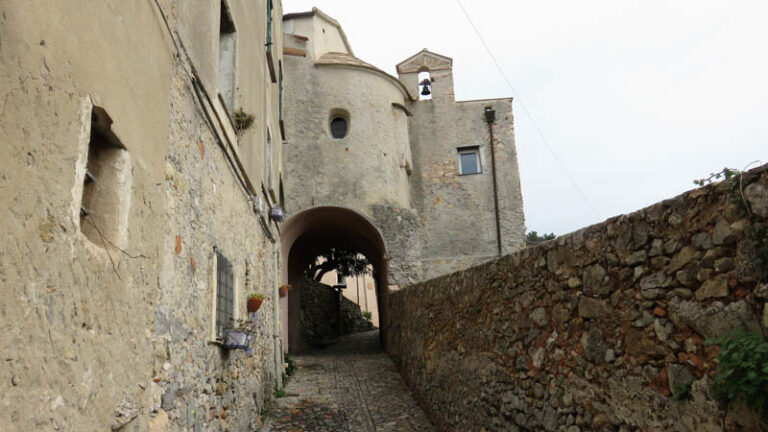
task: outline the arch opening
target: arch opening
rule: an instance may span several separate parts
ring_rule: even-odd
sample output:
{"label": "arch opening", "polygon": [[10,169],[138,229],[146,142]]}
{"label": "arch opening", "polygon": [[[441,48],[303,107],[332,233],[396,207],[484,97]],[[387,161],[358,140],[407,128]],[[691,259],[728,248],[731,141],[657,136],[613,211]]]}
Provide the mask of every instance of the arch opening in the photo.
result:
{"label": "arch opening", "polygon": [[308,268],[317,262],[317,257],[334,248],[339,248],[354,252],[363,256],[369,261],[371,269],[370,279],[373,283],[376,298],[380,332],[382,339],[386,330],[387,317],[386,308],[386,298],[388,290],[387,279],[386,247],[383,239],[377,228],[363,216],[352,210],[340,207],[316,207],[297,214],[287,221],[283,227],[281,235],[281,248],[284,259],[282,266],[282,279],[292,287],[285,298],[281,298],[281,310],[282,316],[284,345],[288,351],[294,352],[309,348],[302,334],[301,323],[302,281]]}

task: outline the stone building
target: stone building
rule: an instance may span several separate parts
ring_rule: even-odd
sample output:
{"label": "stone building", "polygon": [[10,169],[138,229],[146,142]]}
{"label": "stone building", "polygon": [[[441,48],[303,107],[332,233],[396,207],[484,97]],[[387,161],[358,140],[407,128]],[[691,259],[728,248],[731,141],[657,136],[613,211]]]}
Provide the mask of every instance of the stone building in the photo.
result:
{"label": "stone building", "polygon": [[[387,320],[387,293],[392,289],[465,268],[521,248],[525,231],[510,98],[474,101],[455,101],[451,58],[424,50],[398,64],[396,78],[356,57],[339,22],[315,8],[310,12],[284,15],[285,108],[287,140],[284,147],[286,164],[285,195],[292,216],[282,229],[283,276],[294,285],[318,254],[334,246],[359,250],[373,263],[384,337],[390,324]],[[290,293],[288,310],[283,311],[283,331],[292,350],[301,346],[299,319],[300,289]]]}
{"label": "stone building", "polygon": [[[268,216],[268,210],[281,202],[282,156],[282,12],[280,0],[25,1],[0,1],[0,203],[3,214],[0,229],[0,339],[1,365],[0,428],[5,431],[188,430],[256,430],[264,407],[283,369],[278,309],[279,228]],[[231,318],[239,319],[255,334],[249,351],[223,349],[222,340]],[[260,292],[266,299],[255,317],[246,312],[246,296]]]}

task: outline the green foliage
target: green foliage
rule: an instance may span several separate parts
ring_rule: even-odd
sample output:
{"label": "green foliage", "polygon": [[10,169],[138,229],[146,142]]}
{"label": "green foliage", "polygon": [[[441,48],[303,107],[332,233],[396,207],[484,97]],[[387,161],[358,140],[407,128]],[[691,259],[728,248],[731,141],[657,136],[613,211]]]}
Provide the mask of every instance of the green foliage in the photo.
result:
{"label": "green foliage", "polygon": [[372,312],[370,311],[363,311],[362,314],[364,318],[370,321],[372,318]]}
{"label": "green foliage", "polygon": [[306,276],[317,281],[321,280],[323,275],[334,270],[342,276],[346,277],[367,274],[370,270],[371,263],[363,256],[359,252],[343,248],[331,248],[326,252],[318,256],[317,261],[310,266],[306,272]]}
{"label": "green foliage", "polygon": [[233,121],[235,130],[238,134],[248,129],[253,123],[255,119],[254,115],[246,113],[240,107],[233,115]]}
{"label": "green foliage", "polygon": [[295,363],[290,357],[287,353],[284,357],[284,362],[285,362],[287,366],[286,367],[285,372],[288,377],[292,376],[295,372],[296,367]]}
{"label": "green foliage", "polygon": [[537,231],[531,231],[526,234],[525,241],[527,245],[533,245],[541,243],[550,240],[555,239],[556,235],[554,233],[544,234],[541,236],[538,235]]}
{"label": "green foliage", "polygon": [[276,386],[274,390],[275,397],[277,398],[281,398],[286,397],[286,393],[284,389],[279,388]]}
{"label": "green foliage", "polygon": [[706,345],[720,345],[718,372],[711,389],[713,397],[725,399],[729,401],[743,401],[756,412],[768,418],[768,339],[759,334],[749,332],[742,328],[735,331],[730,334],[706,341]]}
{"label": "green foliage", "polygon": [[250,298],[254,298],[263,300],[264,298],[263,294],[258,293],[254,293],[249,295]]}
{"label": "green foliage", "polygon": [[751,224],[746,233],[746,247],[749,254],[749,260],[752,267],[755,271],[758,277],[762,280],[768,280],[768,237],[765,226],[756,224]]}
{"label": "green foliage", "polygon": [[710,176],[706,178],[698,179],[693,180],[693,183],[698,186],[703,186],[714,182],[721,179],[728,180],[732,178],[740,172],[738,170],[725,167],[722,171],[710,174]]}
{"label": "green foliage", "polygon": [[686,401],[692,398],[691,390],[692,386],[692,382],[688,382],[686,383],[681,383],[676,386],[672,395],[672,399],[679,401]]}

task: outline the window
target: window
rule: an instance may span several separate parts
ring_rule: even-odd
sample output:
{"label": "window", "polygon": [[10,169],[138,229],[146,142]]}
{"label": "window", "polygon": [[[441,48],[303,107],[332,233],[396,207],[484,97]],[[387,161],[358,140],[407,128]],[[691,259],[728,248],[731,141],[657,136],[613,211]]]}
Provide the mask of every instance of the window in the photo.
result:
{"label": "window", "polygon": [[226,2],[222,0],[221,3],[220,24],[219,55],[219,91],[226,107],[230,114],[234,113],[235,91],[235,71],[236,67],[235,58],[235,48],[236,36],[234,23],[229,9]]}
{"label": "window", "polygon": [[331,133],[333,137],[337,139],[341,139],[345,137],[347,133],[347,123],[345,119],[338,117],[331,120]]}
{"label": "window", "polygon": [[124,230],[124,217],[127,211],[126,206],[130,193],[130,169],[127,151],[111,129],[112,120],[104,109],[93,106],[91,115],[90,136],[80,209],[80,230],[92,243],[106,248],[109,243],[119,243],[120,232]]}
{"label": "window", "polygon": [[345,277],[338,272],[336,274],[336,284],[338,285],[342,285],[346,286],[346,277]]}
{"label": "window", "polygon": [[419,96],[419,100],[432,100],[432,81],[431,75],[429,71],[422,71],[418,73]]}
{"label": "window", "polygon": [[266,11],[266,44],[265,42],[268,68],[272,82],[276,84],[277,80],[275,71],[273,53],[272,47],[273,43],[273,39],[272,35],[273,31],[273,0],[267,0],[266,3],[267,10]]}
{"label": "window", "polygon": [[482,172],[479,151],[479,146],[475,146],[471,147],[458,148],[459,164],[459,174],[461,175],[478,174]]}
{"label": "window", "polygon": [[273,167],[272,142],[271,133],[269,129],[267,130],[266,153],[266,173],[265,177],[267,189],[270,190],[272,189],[272,175]]}
{"label": "window", "polygon": [[226,330],[232,327],[234,323],[234,286],[233,265],[225,256],[216,250],[216,339],[224,339]]}

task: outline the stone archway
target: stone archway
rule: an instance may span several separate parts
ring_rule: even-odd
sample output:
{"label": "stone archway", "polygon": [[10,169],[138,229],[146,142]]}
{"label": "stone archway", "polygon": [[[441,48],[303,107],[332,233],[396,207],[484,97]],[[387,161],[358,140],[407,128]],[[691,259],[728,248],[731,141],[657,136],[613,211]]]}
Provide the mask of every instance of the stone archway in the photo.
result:
{"label": "stone archway", "polygon": [[317,256],[332,247],[342,247],[359,251],[373,264],[381,332],[383,339],[387,321],[386,300],[388,291],[387,276],[387,251],[385,243],[379,231],[367,218],[352,210],[341,207],[326,206],[309,209],[295,215],[286,222],[281,231],[281,253],[284,258],[282,265],[282,280],[293,286],[286,298],[281,299],[281,310],[283,326],[282,332],[287,351],[296,351],[304,348],[300,326],[301,291],[298,283],[304,271]]}

